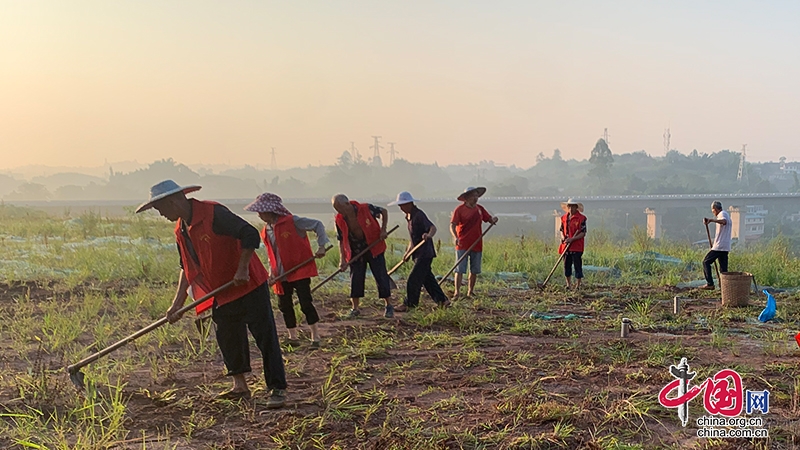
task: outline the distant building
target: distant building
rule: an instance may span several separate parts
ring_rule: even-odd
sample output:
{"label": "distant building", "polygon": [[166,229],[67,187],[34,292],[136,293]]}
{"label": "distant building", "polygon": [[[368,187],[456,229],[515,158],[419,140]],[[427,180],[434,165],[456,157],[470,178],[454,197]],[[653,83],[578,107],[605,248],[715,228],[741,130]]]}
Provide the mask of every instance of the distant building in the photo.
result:
{"label": "distant building", "polygon": [[800,162],[782,162],[780,168],[780,169],[783,174],[800,173]]}
{"label": "distant building", "polygon": [[792,214],[786,217],[786,220],[790,222],[800,222],[800,212],[797,213],[793,214]]}
{"label": "distant building", "polygon": [[746,207],[747,211],[745,215],[744,232],[746,241],[757,241],[764,233],[764,228],[765,218],[769,212],[764,209],[763,205],[747,205]]}

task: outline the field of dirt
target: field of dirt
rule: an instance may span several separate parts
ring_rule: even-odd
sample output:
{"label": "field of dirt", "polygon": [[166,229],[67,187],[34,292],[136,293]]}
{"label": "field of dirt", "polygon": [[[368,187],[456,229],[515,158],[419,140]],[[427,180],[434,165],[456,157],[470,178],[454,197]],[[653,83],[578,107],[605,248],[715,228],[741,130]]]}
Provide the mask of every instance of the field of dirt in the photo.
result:
{"label": "field of dirt", "polygon": [[[305,333],[299,348],[283,346],[289,387],[286,408],[267,411],[260,357],[252,344],[253,373],[247,379],[255,387],[252,400],[216,400],[214,395],[228,387],[221,358],[215,348],[190,359],[180,343],[151,348],[132,344],[120,350],[120,355],[155,354],[167,363],[155,369],[145,364],[132,365],[123,381],[124,428],[128,432],[101,448],[255,449],[266,448],[417,449],[616,448],[793,449],[800,433],[798,346],[791,337],[797,330],[796,309],[783,310],[778,323],[759,324],[756,320],[764,300],[753,296],[753,307],[732,309],[720,308],[719,293],[644,286],[590,286],[575,294],[556,286],[547,291],[480,288],[475,298],[463,298],[448,310],[436,310],[424,294],[420,309],[385,319],[378,301],[366,299],[360,319],[343,319],[350,304],[342,293],[317,296],[323,339],[321,350],[310,350]],[[699,384],[722,368],[736,369],[742,376],[745,390],[770,390],[769,412],[763,416],[769,439],[698,439],[695,419],[705,414],[702,394],[690,403],[688,426],[682,427],[676,409],[666,409],[658,403],[658,392],[673,379],[668,368],[686,356]],[[33,329],[23,354],[7,326],[0,342],[0,414],[7,427],[15,427],[14,414],[32,407],[46,414],[64,412],[82,395],[72,387],[63,368],[68,363],[61,354],[44,352]],[[0,313],[7,321],[24,298],[27,305],[66,300],[92,290],[110,297],[126,292],[134,286],[81,286],[68,290],[46,285],[0,286]],[[44,384],[44,389],[26,389],[14,380],[25,375]],[[634,327],[627,338],[620,337],[620,317],[631,317]],[[0,435],[1,448],[24,448],[20,441]],[[672,313],[672,297],[684,298],[679,316]],[[286,334],[278,309],[274,310],[281,340]],[[195,332],[188,337],[191,342],[214,341]],[[798,298],[781,298],[782,304],[794,305]],[[100,383],[95,387],[99,396],[109,395]],[[42,428],[42,435],[59,432],[54,428]],[[47,398],[36,398],[30,392],[46,392]],[[134,329],[150,323],[144,316]],[[91,365],[84,372],[92,379]]]}

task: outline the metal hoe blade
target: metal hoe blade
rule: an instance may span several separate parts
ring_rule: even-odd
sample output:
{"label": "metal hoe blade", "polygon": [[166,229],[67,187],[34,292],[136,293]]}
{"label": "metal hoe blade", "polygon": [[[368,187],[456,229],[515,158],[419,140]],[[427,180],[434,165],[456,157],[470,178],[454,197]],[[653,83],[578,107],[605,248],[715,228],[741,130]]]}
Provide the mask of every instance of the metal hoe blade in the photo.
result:
{"label": "metal hoe blade", "polygon": [[86,386],[85,385],[85,376],[79,369],[74,371],[69,371],[69,376],[72,383],[80,390],[85,390]]}

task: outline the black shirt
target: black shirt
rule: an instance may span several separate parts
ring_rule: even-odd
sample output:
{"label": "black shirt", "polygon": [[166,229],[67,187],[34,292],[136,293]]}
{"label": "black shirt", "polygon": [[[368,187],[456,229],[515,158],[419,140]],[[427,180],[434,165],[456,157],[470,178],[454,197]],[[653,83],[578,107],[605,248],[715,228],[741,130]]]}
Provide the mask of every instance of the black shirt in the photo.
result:
{"label": "black shirt", "polygon": [[[241,241],[241,249],[255,249],[259,248],[261,239],[258,230],[249,223],[239,216],[231,212],[227,207],[218,204],[214,206],[212,230],[215,234],[233,237]],[[185,240],[187,247],[187,251],[199,266],[199,260],[189,237],[188,232],[185,227],[181,227],[181,232]],[[181,256],[181,268],[183,268],[183,261]]]}
{"label": "black shirt", "polygon": [[[415,206],[413,210],[406,216],[408,223],[408,228],[411,239],[412,247],[418,245],[422,240],[422,235],[430,231],[433,224],[428,218],[426,214],[420,209]],[[432,239],[427,239],[429,240],[413,253],[413,259],[428,258],[434,258],[436,255]]]}

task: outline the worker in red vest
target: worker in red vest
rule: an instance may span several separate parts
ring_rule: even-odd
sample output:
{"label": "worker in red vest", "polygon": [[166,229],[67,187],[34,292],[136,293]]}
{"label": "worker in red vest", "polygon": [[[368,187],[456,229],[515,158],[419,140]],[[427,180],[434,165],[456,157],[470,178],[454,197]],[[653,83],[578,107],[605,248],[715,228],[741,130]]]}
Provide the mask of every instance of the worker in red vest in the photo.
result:
{"label": "worker in red vest", "polygon": [[286,376],[270,302],[267,272],[254,251],[259,247],[260,237],[254,227],[222,205],[214,202],[186,198],[186,194],[199,190],[200,186],[181,187],[172,180],[167,180],[152,186],[149,201],[138,207],[136,213],[154,208],[164,217],[176,224],[175,231],[181,264],[178,288],[172,304],[165,315],[171,324],[182,318],[179,311],[187,299],[189,286],[196,299],[232,280],[235,284],[211,298],[212,318],[217,326],[216,337],[229,376],[233,377],[233,388],[218,396],[227,399],[249,398],[251,394],[244,375],[251,371],[249,345],[247,335],[248,327],[261,351],[266,384],[271,393],[266,407],[279,408],[285,404]]}
{"label": "worker in red vest", "polygon": [[486,191],[486,187],[468,187],[456,198],[463,203],[456,207],[452,214],[450,226],[450,231],[453,238],[456,251],[456,261],[461,260],[455,271],[453,301],[459,298],[463,276],[467,271],[467,265],[469,261],[469,271],[467,296],[472,297],[478,276],[481,272],[482,260],[482,224],[485,222],[494,224],[498,223],[498,218],[492,215],[482,206],[478,204],[478,200]]}
{"label": "worker in red vest", "polygon": [[566,251],[564,267],[564,271],[566,279],[567,289],[572,289],[571,279],[573,266],[575,274],[575,289],[579,289],[583,278],[582,265],[582,255],[584,251],[584,239],[587,230],[586,225],[586,218],[582,213],[584,209],[583,204],[570,199],[560,205],[566,213],[561,218],[561,222],[560,231],[562,235],[562,242],[559,248],[559,255]]}
{"label": "worker in red vest", "polygon": [[[337,213],[335,220],[340,250],[340,269],[344,269],[350,261],[351,290],[350,295],[352,304],[352,308],[349,313],[349,318],[354,318],[360,315],[359,302],[364,295],[364,288],[367,264],[368,264],[377,284],[379,296],[385,303],[385,310],[384,317],[392,318],[395,312],[390,299],[391,293],[389,277],[386,268],[384,254],[386,247],[384,241],[387,236],[388,211],[384,208],[370,204],[351,201],[343,194],[337,194],[332,199],[332,204]],[[379,241],[366,254],[355,261],[350,260],[375,241]],[[382,219],[378,225],[378,217]]]}
{"label": "worker in red vest", "polygon": [[[255,201],[245,207],[247,211],[256,212],[266,224],[261,233],[261,237],[266,247],[273,279],[277,278],[287,271],[301,265],[301,267],[290,274],[283,280],[272,287],[279,299],[279,308],[282,313],[289,336],[288,344],[295,347],[299,346],[297,335],[297,324],[292,296],[294,291],[297,292],[299,303],[311,331],[311,349],[317,349],[321,346],[317,324],[320,320],[311,295],[311,278],[318,275],[316,264],[312,257],[323,258],[329,241],[322,221],[293,215],[282,203],[282,199],[277,194],[265,193],[258,196]],[[311,246],[307,235],[307,231],[315,231],[318,247],[316,253],[312,253]]]}

